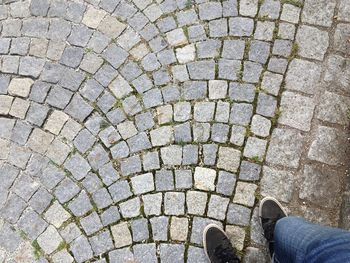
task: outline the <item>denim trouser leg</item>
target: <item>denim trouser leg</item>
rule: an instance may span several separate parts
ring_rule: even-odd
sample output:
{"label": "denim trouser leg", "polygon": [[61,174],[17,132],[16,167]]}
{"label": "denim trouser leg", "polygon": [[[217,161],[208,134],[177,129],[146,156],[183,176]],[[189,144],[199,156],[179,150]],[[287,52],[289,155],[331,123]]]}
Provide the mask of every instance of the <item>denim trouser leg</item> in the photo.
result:
{"label": "denim trouser leg", "polygon": [[301,218],[293,217],[286,217],[277,222],[274,234],[275,244],[275,250],[274,261],[278,263],[302,263],[300,262],[311,263],[334,262],[343,263],[350,262],[350,232],[344,230],[322,226],[310,223]]}

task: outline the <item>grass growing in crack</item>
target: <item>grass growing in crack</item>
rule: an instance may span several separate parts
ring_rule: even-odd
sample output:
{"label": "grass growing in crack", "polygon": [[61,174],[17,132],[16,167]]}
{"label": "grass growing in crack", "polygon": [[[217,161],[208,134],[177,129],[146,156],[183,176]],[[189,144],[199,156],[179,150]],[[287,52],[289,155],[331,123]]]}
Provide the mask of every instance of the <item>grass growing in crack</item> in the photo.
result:
{"label": "grass growing in crack", "polygon": [[280,109],[277,109],[274,116],[271,120],[272,126],[275,126],[276,125],[279,118],[282,112],[283,111],[279,108]]}
{"label": "grass growing in crack", "polygon": [[185,5],[186,8],[191,8],[193,4],[193,1],[192,0],[188,0]]}
{"label": "grass growing in crack", "polygon": [[303,4],[301,1],[297,0],[281,0],[281,3],[286,4],[290,4],[296,6],[300,8],[304,5]]}
{"label": "grass growing in crack", "polygon": [[65,241],[61,241],[57,249],[59,251],[63,250],[64,249],[68,249],[68,245],[69,246]]}
{"label": "grass growing in crack", "polygon": [[293,60],[297,55],[299,50],[299,47],[297,43],[294,43],[292,46],[291,53],[289,57],[288,58],[289,63],[292,59]]}
{"label": "grass growing in crack", "polygon": [[262,200],[263,198],[263,197],[260,193],[256,191],[255,194],[254,193],[256,199],[258,200]]}
{"label": "grass growing in crack", "polygon": [[261,162],[259,156],[254,156],[250,158],[252,159],[250,160],[254,160],[252,161],[256,162],[260,163]]}
{"label": "grass growing in crack", "polygon": [[122,100],[121,99],[117,99],[113,106],[114,109],[122,108]]}
{"label": "grass growing in crack", "polygon": [[100,128],[103,129],[104,129],[110,126],[110,124],[106,121],[102,120],[100,123]]}
{"label": "grass growing in crack", "polygon": [[39,259],[41,255],[41,250],[40,246],[37,241],[38,240],[34,240],[31,245],[32,245],[33,251],[33,252],[35,259]]}

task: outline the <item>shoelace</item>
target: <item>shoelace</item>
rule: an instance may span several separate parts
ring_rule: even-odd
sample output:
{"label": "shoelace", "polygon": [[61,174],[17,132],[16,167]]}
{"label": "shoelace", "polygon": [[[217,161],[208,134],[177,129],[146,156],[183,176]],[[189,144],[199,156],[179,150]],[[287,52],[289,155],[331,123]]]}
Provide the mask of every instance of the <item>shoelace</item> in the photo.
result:
{"label": "shoelace", "polygon": [[226,246],[220,245],[215,249],[214,254],[214,256],[218,259],[220,259],[221,263],[238,263],[240,262],[238,257],[235,254],[232,247],[230,246]]}

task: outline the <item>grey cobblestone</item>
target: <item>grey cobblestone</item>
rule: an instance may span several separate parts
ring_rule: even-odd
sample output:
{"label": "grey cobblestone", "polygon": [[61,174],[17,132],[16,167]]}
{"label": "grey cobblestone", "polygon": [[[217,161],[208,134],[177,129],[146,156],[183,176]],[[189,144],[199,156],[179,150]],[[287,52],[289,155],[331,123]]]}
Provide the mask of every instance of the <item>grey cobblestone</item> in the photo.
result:
{"label": "grey cobblestone", "polygon": [[283,202],[289,210],[310,220],[332,225],[337,224],[341,199],[347,137],[342,127],[348,124],[348,90],[350,67],[346,55],[350,6],[346,0],[305,0],[301,1],[255,0],[227,0],[219,2],[200,0],[130,1],[92,0],[85,3],[63,0],[10,1],[0,6],[1,33],[0,46],[1,63],[0,92],[0,170],[4,180],[0,188],[0,258],[18,260],[19,255],[35,262],[28,242],[21,243],[19,233],[38,243],[42,253],[37,262],[122,262],[126,261],[169,262],[208,262],[202,247],[203,228],[210,223],[227,224],[225,229],[234,245],[247,255],[242,255],[243,262],[262,260],[263,250],[244,247],[246,237],[261,248],[265,245],[258,220],[256,205],[260,196],[272,196]]}

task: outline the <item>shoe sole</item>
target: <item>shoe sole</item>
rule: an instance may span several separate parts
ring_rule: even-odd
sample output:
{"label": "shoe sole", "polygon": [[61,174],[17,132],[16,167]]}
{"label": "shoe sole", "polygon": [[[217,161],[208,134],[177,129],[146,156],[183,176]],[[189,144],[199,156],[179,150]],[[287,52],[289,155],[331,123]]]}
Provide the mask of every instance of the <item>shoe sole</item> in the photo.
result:
{"label": "shoe sole", "polygon": [[273,197],[267,197],[263,198],[260,202],[259,209],[259,217],[260,225],[262,225],[261,217],[262,215],[262,210],[263,204],[267,201],[272,201],[276,203],[286,216],[288,216],[288,214],[284,208],[278,200]]}
{"label": "shoe sole", "polygon": [[212,224],[209,224],[204,228],[203,233],[202,240],[203,238],[203,245],[205,254],[209,260],[210,263],[210,259],[208,254],[207,253],[206,238],[205,240],[206,234],[209,228],[214,227],[220,231],[229,239],[226,233],[222,228],[215,224],[211,223]]}

